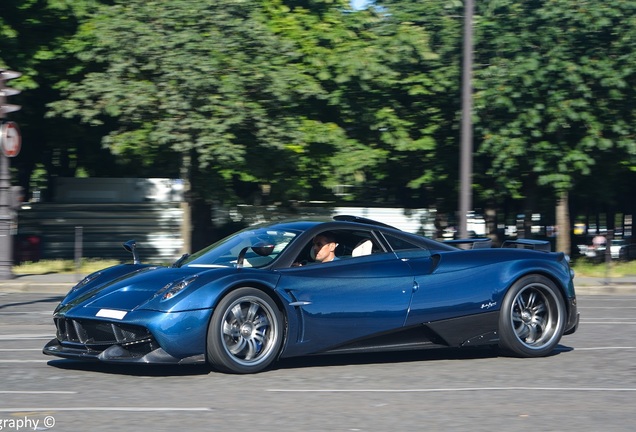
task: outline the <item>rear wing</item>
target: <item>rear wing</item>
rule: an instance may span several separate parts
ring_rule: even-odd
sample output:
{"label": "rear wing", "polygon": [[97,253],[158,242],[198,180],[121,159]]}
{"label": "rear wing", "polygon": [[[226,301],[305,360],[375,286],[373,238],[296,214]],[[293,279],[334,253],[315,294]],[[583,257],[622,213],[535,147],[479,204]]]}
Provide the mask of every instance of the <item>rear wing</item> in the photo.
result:
{"label": "rear wing", "polygon": [[463,239],[447,240],[443,242],[446,244],[450,244],[450,245],[458,247],[463,244],[467,244],[471,245],[470,249],[492,248],[492,240],[489,238],[475,238],[473,239]]}
{"label": "rear wing", "polygon": [[[550,241],[529,239],[517,239],[515,240],[507,240],[502,244],[501,248],[516,248],[537,250],[538,251],[551,252],[551,246]],[[476,238],[474,239],[460,239],[443,241],[445,244],[449,244],[453,246],[459,247],[466,244],[470,245],[470,249],[492,248],[492,240],[488,238]]]}
{"label": "rear wing", "polygon": [[551,252],[551,245],[549,241],[542,240],[524,239],[519,239],[515,240],[507,240],[502,244],[502,248],[513,248],[530,249],[547,252]]}

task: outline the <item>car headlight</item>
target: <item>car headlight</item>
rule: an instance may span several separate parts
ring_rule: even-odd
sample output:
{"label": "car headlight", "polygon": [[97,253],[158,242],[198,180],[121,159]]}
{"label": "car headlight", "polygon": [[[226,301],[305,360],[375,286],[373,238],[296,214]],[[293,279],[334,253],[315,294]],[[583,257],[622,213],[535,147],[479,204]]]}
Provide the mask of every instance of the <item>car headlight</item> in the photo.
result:
{"label": "car headlight", "polygon": [[172,298],[181,292],[192,283],[196,280],[197,276],[190,276],[180,280],[171,282],[158,291],[157,295],[161,295],[161,301],[168,300]]}

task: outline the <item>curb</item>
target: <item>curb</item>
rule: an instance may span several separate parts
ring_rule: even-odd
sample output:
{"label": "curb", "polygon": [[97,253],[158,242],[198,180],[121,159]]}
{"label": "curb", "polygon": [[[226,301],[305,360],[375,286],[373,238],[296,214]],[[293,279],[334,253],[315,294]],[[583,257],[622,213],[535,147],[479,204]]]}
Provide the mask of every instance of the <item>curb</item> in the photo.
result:
{"label": "curb", "polygon": [[584,295],[636,295],[636,285],[610,284],[589,286],[575,286],[575,291],[577,296]]}
{"label": "curb", "polygon": [[0,284],[0,292],[5,293],[23,293],[46,294],[53,294],[64,295],[70,291],[70,289],[77,283],[52,283],[30,282],[4,282]]}

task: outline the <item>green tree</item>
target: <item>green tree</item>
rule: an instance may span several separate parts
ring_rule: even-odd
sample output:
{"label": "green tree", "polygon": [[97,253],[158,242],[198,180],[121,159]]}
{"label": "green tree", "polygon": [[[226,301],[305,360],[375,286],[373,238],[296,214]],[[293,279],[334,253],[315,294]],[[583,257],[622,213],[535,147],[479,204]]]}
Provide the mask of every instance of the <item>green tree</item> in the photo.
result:
{"label": "green tree", "polygon": [[[192,204],[208,209],[212,202],[289,202],[311,199],[332,199],[339,185],[349,185],[347,199],[372,203],[420,207],[430,205],[452,213],[457,204],[463,3],[445,0],[379,0],[368,10],[352,12],[346,0],[225,0],[205,2],[190,0],[4,0],[0,15],[1,63],[25,74],[15,85],[26,91],[14,100],[25,108],[14,116],[21,124],[28,149],[15,160],[23,185],[35,170],[51,176],[91,175],[182,176],[192,182]],[[628,1],[614,0],[600,4],[588,1],[554,0],[523,2],[500,0],[477,4],[475,60],[476,143],[475,182],[476,204],[524,201],[529,210],[545,199],[566,201],[568,194],[602,205],[620,201],[633,180],[636,152],[634,148],[634,6]]]}
{"label": "green tree", "polygon": [[[297,179],[293,169],[299,146],[333,140],[340,133],[327,122],[302,114],[310,111],[302,105],[311,98],[324,98],[326,92],[298,59],[306,54],[295,50],[294,44],[279,37],[270,29],[273,7],[266,11],[262,3],[236,0],[213,2],[160,0],[156,1],[118,1],[101,3],[82,25],[73,46],[88,72],[82,81],[63,83],[64,100],[53,105],[57,114],[70,118],[80,118],[83,123],[97,125],[116,122],[103,143],[117,156],[139,160],[149,166],[157,166],[157,160],[175,161],[184,156],[190,161],[197,194],[225,200],[247,198],[235,195],[237,183],[281,183],[279,196],[285,197],[288,190],[287,179]],[[333,13],[322,19],[328,27],[328,19],[335,19]],[[308,182],[300,182],[300,189],[313,186]]]}
{"label": "green tree", "polygon": [[[270,192],[272,199],[285,201],[331,196],[331,189],[340,184],[355,185],[356,199],[400,200],[401,191],[423,189],[444,178],[444,170],[436,160],[440,136],[438,123],[443,114],[435,98],[448,100],[448,81],[434,76],[437,56],[429,50],[429,34],[421,27],[369,11],[351,12],[347,1],[226,1],[210,3],[184,0],[145,2],[110,2],[100,5],[81,27],[73,46],[88,72],[81,82],[62,83],[66,99],[53,105],[57,114],[95,125],[116,122],[104,143],[119,157],[142,160],[149,166],[157,166],[157,160],[177,161],[180,155],[187,155],[196,194],[214,199],[245,200],[261,186]],[[391,190],[383,196],[377,196],[380,189]]]}
{"label": "green tree", "polygon": [[424,2],[412,0],[380,0],[372,3],[381,20],[376,25],[378,57],[390,72],[376,78],[370,86],[374,91],[363,96],[376,98],[372,135],[367,135],[363,140],[381,143],[385,153],[383,163],[377,166],[378,177],[377,188],[385,190],[392,195],[382,197],[385,203],[416,207],[435,206],[441,211],[453,212],[456,207],[458,182],[460,89],[461,75],[461,41],[462,29],[461,4],[438,0]]}
{"label": "green tree", "polygon": [[[5,0],[0,9],[0,65],[22,72],[23,76],[11,83],[22,90],[21,95],[13,96],[12,100],[22,105],[22,110],[11,114],[11,118],[20,124],[23,137],[23,152],[11,162],[18,174],[17,180],[25,188],[28,195],[32,172],[38,167],[46,172],[48,176],[61,175],[74,176],[79,152],[74,146],[76,141],[84,136],[83,129],[70,122],[60,120],[46,119],[47,103],[58,98],[59,94],[53,88],[54,84],[66,74],[69,63],[69,57],[64,51],[63,41],[75,32],[76,24],[70,1],[58,0],[37,1],[33,0]],[[99,143],[93,140],[93,150]],[[80,2],[75,2],[78,7]]]}
{"label": "green tree", "polygon": [[368,55],[375,62],[363,21],[374,19],[371,13],[352,14],[345,1],[319,1],[301,2],[228,0],[211,2],[194,0],[116,1],[99,3],[81,23],[76,38],[67,44],[81,62],[77,68],[85,74],[80,81],[61,82],[59,87],[66,97],[52,105],[55,114],[109,130],[103,144],[119,158],[138,161],[165,174],[184,171],[191,182],[193,201],[245,201],[265,190],[276,200],[304,199],[332,186],[331,169],[337,152],[345,153],[358,144],[348,133],[348,119],[342,120],[336,109],[350,77],[365,74],[361,56]]}
{"label": "green tree", "polygon": [[[313,171],[312,161],[319,163],[316,173],[329,190],[345,184],[348,199],[369,202],[409,203],[408,183],[413,182],[411,189],[416,191],[425,180],[425,171],[408,167],[421,165],[421,155],[434,153],[436,148],[434,134],[437,129],[435,119],[440,113],[434,108],[425,104],[437,90],[431,85],[430,62],[437,57],[428,47],[428,35],[416,26],[389,19],[385,16],[369,10],[352,13],[343,7],[330,9],[318,15],[316,9],[296,6],[290,9],[289,2],[280,2],[276,13],[272,14],[272,28],[294,46],[294,51],[301,54],[295,64],[318,85],[321,91],[308,97],[300,107],[300,114],[309,121],[319,120],[330,129],[322,132],[322,152],[316,148],[302,150],[308,161],[305,171]],[[427,125],[414,124],[413,119],[426,112],[430,120]]]}
{"label": "green tree", "polygon": [[618,0],[600,3],[591,1],[553,0],[526,2],[501,0],[482,5],[478,23],[479,41],[476,48],[478,62],[487,66],[476,70],[476,115],[481,138],[479,153],[490,164],[486,174],[495,179],[494,185],[486,192],[495,196],[534,197],[541,188],[546,188],[558,204],[557,219],[561,231],[557,248],[568,252],[570,226],[567,213],[569,194],[583,178],[592,174],[595,166],[606,166],[608,161],[616,162],[615,171],[632,171],[636,161],[634,91],[636,87],[636,39],[634,15],[636,6],[633,2]]}

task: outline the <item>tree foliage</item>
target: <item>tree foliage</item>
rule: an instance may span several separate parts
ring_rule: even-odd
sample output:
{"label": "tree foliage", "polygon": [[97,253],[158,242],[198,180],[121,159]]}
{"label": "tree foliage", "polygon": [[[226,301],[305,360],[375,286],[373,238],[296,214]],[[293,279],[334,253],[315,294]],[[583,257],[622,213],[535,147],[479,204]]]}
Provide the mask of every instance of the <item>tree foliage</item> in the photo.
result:
{"label": "tree foliage", "polygon": [[266,185],[276,199],[294,200],[331,195],[331,190],[341,184],[354,186],[355,198],[374,199],[382,188],[390,190],[382,199],[396,199],[405,189],[430,185],[444,174],[436,161],[438,123],[443,111],[429,100],[447,91],[447,86],[433,77],[436,55],[429,50],[428,34],[420,27],[368,11],[352,13],[346,2],[323,1],[299,2],[277,0],[258,2],[228,0],[210,3],[186,0],[174,1],[132,2],[115,1],[101,4],[81,26],[73,45],[88,72],[80,82],[62,82],[66,99],[53,104],[56,114],[98,126],[113,120],[116,124],[104,142],[115,155],[158,167],[157,160],[178,161],[183,154],[191,155],[193,168],[202,177],[195,181],[199,194],[218,199],[240,198],[241,185]]}
{"label": "tree foliage", "polygon": [[[56,175],[189,177],[195,199],[209,202],[287,202],[322,199],[420,207],[433,206],[451,213],[457,204],[463,3],[457,0],[376,0],[367,10],[353,11],[346,0],[4,0],[0,15],[0,64],[25,73],[16,85],[26,91],[15,100],[25,107],[17,115],[29,150],[15,159],[23,186],[34,180],[34,172]],[[579,202],[614,205],[632,193],[636,161],[635,134],[636,8],[631,1],[543,0],[530,1],[497,0],[476,3],[475,29],[475,205],[498,205],[541,197],[552,203],[568,192]]]}
{"label": "tree foliage", "polygon": [[[552,0],[539,2],[497,1],[496,6],[484,11],[479,24],[483,44],[478,44],[479,59],[487,66],[477,72],[477,115],[482,138],[479,152],[492,160],[487,174],[497,179],[495,193],[523,196],[533,185],[546,186],[557,192],[570,191],[584,177],[593,174],[597,165],[605,166],[609,158],[615,164],[614,170],[632,170],[636,161],[636,112],[633,103],[636,84],[636,29],[633,17],[636,10],[634,3],[620,0],[601,3],[590,1]],[[487,48],[480,52],[481,45]]]}

